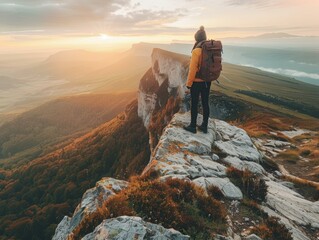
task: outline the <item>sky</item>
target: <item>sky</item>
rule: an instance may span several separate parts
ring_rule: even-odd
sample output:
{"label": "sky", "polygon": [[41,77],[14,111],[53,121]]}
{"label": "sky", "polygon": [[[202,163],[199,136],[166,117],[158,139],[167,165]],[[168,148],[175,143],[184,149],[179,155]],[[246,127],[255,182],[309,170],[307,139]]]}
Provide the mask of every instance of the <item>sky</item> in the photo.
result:
{"label": "sky", "polygon": [[319,0],[173,0],[152,1],[148,0],[12,0],[0,0],[0,53],[36,52],[62,49],[77,49],[104,50],[129,48],[131,44],[139,42],[155,42],[159,43],[182,42],[192,42],[196,31],[201,25],[205,26],[208,37],[216,39],[228,37],[243,37],[275,32],[283,32],[291,34],[310,36],[319,36],[319,20],[318,16]]}

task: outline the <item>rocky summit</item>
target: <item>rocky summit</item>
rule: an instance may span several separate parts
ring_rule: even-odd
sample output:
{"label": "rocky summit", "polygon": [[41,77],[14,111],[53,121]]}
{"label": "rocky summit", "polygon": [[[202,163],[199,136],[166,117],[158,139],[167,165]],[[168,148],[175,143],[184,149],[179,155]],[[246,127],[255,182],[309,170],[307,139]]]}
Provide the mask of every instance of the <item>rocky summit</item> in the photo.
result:
{"label": "rocky summit", "polygon": [[[261,166],[259,162],[261,158],[260,154],[253,144],[245,131],[222,121],[210,119],[208,134],[201,133],[193,134],[186,131],[182,128],[190,119],[189,113],[177,113],[165,129],[147,167],[142,174],[146,174],[153,169],[159,172],[162,179],[175,178],[184,179],[192,182],[206,190],[210,186],[218,187],[226,198],[232,200],[239,200],[243,198],[243,194],[239,188],[232,183],[226,175],[227,165],[240,170],[246,169],[263,177],[268,187],[268,192],[266,200],[262,206],[267,213],[273,216],[279,217],[292,234],[294,239],[311,239],[303,231],[301,226],[310,226],[314,228],[319,228],[319,202],[312,202],[307,200],[287,186],[285,182],[278,180]],[[85,236],[86,240],[95,239],[189,239],[176,230],[166,229],[158,225],[146,222],[139,218],[123,216],[118,218],[105,220],[91,233]],[[53,240],[67,239],[68,236],[72,236],[72,230],[81,223],[82,216],[95,212],[101,200],[106,199],[127,186],[127,182],[110,178],[99,181],[96,187],[87,191],[84,195],[72,218],[65,217],[57,228]],[[228,239],[233,239],[234,235],[230,226]],[[222,157],[217,155],[212,149],[220,149]]]}
{"label": "rocky summit", "polygon": [[[223,203],[228,204],[227,221],[228,228],[226,234],[214,236],[214,239],[242,240],[247,239],[263,239],[255,233],[249,232],[244,223],[253,222],[248,216],[241,220],[237,217],[239,204],[243,199],[245,194],[241,188],[234,183],[227,173],[229,168],[241,171],[247,171],[263,180],[267,187],[266,198],[257,205],[267,214],[278,218],[281,224],[289,230],[293,239],[301,240],[316,239],[315,233],[319,228],[319,203],[308,200],[296,191],[293,183],[285,181],[263,167],[263,155],[258,149],[245,131],[222,120],[210,119],[207,134],[199,132],[195,134],[186,131],[182,128],[190,122],[190,114],[185,106],[181,106],[182,111],[174,114],[164,129],[156,146],[153,148],[149,163],[145,168],[142,174],[144,176],[153,171],[157,172],[162,181],[171,178],[182,179],[193,183],[207,192],[211,185],[219,189],[224,199]],[[183,89],[187,65],[184,58],[156,49],[153,53],[152,68],[141,81],[139,92],[139,115],[144,122],[144,126],[148,127],[154,112],[164,106],[169,96],[184,98]],[[137,216],[120,216],[103,220],[92,232],[85,235],[83,239],[87,240],[100,239],[116,239],[120,240],[141,239],[190,239],[190,237],[181,233],[183,229],[167,229],[162,226],[148,221]],[[75,211],[72,217],[65,217],[56,229],[53,240],[72,239],[74,229],[80,226],[85,217],[97,211],[99,206],[111,196],[118,194],[121,190],[129,187],[130,183],[110,178],[106,178],[98,182],[95,188],[89,190],[84,194],[81,202]],[[202,116],[198,115],[198,125],[202,120]],[[165,91],[166,97],[162,96]]]}

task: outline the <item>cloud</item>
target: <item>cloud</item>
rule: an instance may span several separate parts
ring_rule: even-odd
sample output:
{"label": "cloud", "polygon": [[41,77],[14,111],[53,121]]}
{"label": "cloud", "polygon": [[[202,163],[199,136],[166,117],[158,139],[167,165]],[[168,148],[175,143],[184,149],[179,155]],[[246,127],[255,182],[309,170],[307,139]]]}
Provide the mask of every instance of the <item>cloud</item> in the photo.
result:
{"label": "cloud", "polygon": [[226,2],[228,5],[237,6],[247,6],[264,7],[268,7],[273,6],[278,4],[281,0],[226,0]]}
{"label": "cloud", "polygon": [[50,32],[55,30],[66,31],[105,31],[117,33],[124,33],[132,28],[136,30],[140,30],[159,27],[165,24],[174,22],[187,14],[187,10],[183,9],[161,10],[143,9],[141,4],[133,3],[129,0],[68,0],[64,1],[58,0],[48,0],[44,2],[43,0],[15,0],[8,3],[0,3],[0,32],[19,31],[42,29]]}
{"label": "cloud", "polygon": [[137,33],[141,31],[145,33],[145,31],[152,31],[150,32],[156,31],[159,29],[170,29],[169,27],[165,27],[166,24],[171,23],[176,21],[187,14],[187,9],[163,10],[157,10],[143,9],[141,10],[136,10],[127,12],[124,14],[113,14],[108,18],[109,22],[112,22],[113,28],[113,32],[120,34],[131,33],[135,32]]}
{"label": "cloud", "polygon": [[251,65],[244,65],[247,66],[257,68],[264,71],[275,73],[282,75],[284,75],[297,78],[308,78],[312,79],[319,80],[319,74],[315,73],[308,73],[301,71],[294,70],[292,69],[274,68],[268,68]]}
{"label": "cloud", "polygon": [[0,29],[12,29],[19,30],[29,28],[56,28],[85,26],[97,21],[102,21],[114,11],[118,10],[123,5],[128,4],[129,0],[110,0],[106,1],[102,0],[92,0],[88,1],[80,0],[69,0],[65,1],[51,0],[46,2],[35,0],[28,1],[16,0],[8,4],[0,4]]}

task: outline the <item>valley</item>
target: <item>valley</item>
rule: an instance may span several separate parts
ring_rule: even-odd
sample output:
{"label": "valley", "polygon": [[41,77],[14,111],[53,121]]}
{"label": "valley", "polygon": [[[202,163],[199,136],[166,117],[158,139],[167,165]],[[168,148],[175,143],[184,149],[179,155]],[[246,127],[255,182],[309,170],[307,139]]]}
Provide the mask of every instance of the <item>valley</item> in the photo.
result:
{"label": "valley", "polygon": [[[1,61],[0,65],[0,114],[15,114],[24,112],[40,105],[45,101],[53,100],[60,97],[72,95],[95,93],[119,93],[136,91],[140,79],[150,64],[148,56],[134,54],[134,51],[116,52],[98,53],[81,50],[70,50],[56,53],[39,62],[30,61],[29,65],[17,65],[15,71],[9,72],[1,69]],[[1,75],[2,73],[7,75]]]}
{"label": "valley", "polygon": [[82,135],[103,123],[112,119],[118,114],[124,110],[127,104],[133,100],[136,96],[136,92],[129,92],[118,94],[94,94],[66,97],[51,101],[31,110],[17,116],[12,120],[0,126],[0,167],[7,169],[14,169],[19,166],[22,166],[39,156],[44,155],[67,144],[74,138]]}

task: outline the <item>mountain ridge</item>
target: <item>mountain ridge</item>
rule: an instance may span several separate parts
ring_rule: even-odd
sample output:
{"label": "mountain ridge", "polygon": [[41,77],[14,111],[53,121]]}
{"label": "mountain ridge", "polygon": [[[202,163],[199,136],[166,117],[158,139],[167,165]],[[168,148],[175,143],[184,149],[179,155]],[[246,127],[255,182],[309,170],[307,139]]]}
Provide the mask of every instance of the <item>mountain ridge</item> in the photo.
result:
{"label": "mountain ridge", "polygon": [[[161,182],[182,185],[191,182],[198,186],[206,192],[213,186],[219,190],[222,198],[229,209],[227,213],[229,218],[226,233],[216,229],[212,232],[205,228],[206,239],[260,239],[255,234],[267,239],[265,231],[276,232],[276,236],[281,235],[280,239],[311,239],[318,233],[319,223],[319,202],[310,201],[298,193],[290,183],[280,178],[280,173],[267,172],[262,165],[263,154],[256,148],[251,139],[244,130],[219,120],[210,120],[208,134],[199,133],[194,135],[182,129],[183,125],[187,124],[190,118],[189,113],[182,113],[189,109],[184,101],[184,84],[187,67],[185,56],[178,58],[162,50],[154,49],[152,56],[152,67],[142,79],[139,89],[138,108],[138,114],[149,130],[152,153],[149,163],[144,170],[141,176],[157,174]],[[69,237],[77,239],[82,236],[87,240],[102,237],[107,238],[109,233],[122,239],[135,235],[139,239],[145,239],[146,235],[133,228],[126,229],[124,234],[121,221],[134,221],[134,217],[127,217],[125,213],[135,216],[136,212],[146,219],[159,220],[151,216],[159,210],[156,204],[156,193],[152,196],[142,195],[148,200],[145,204],[142,197],[141,200],[149,213],[141,211],[144,205],[137,209],[131,201],[136,197],[133,190],[141,184],[160,184],[152,179],[145,183],[136,183],[132,179],[125,188],[106,195],[102,193],[96,199],[92,215],[83,203],[90,199],[90,190],[84,195],[81,203],[71,218],[65,217],[56,230],[53,239],[65,239]],[[248,205],[262,215],[254,214],[243,217],[242,222],[235,221],[237,211],[241,212],[241,204],[247,204],[247,198],[256,202]],[[255,182],[252,189],[244,187],[237,182],[246,174]],[[179,113],[176,112],[174,99],[180,99]],[[110,227],[107,223],[112,224],[112,221],[120,221],[118,227]],[[186,233],[194,237],[193,232],[184,227],[182,234]],[[74,221],[80,212],[82,217],[73,225]],[[188,239],[187,236],[178,235],[177,239]],[[172,227],[168,222],[160,222],[167,227]],[[146,203],[154,200],[154,208]],[[251,230],[242,231],[242,224]],[[304,227],[310,224],[314,232]],[[108,182],[117,182],[113,179],[104,179]],[[153,125],[161,130],[154,132]],[[162,211],[168,211],[164,203]],[[228,206],[226,199],[232,200]],[[159,124],[158,120],[162,121],[163,126]],[[261,226],[255,222],[260,220]],[[113,204],[121,202],[119,206]],[[157,142],[153,140],[158,137]],[[181,179],[184,183],[177,181]]]}

